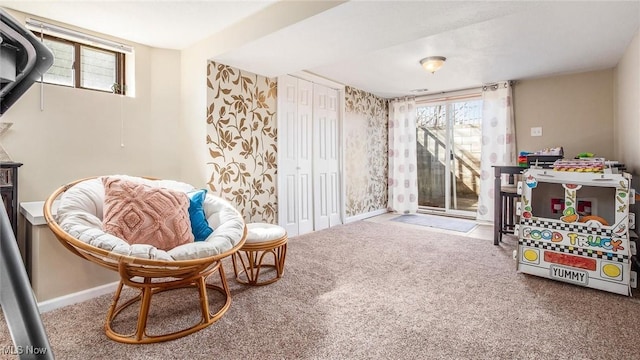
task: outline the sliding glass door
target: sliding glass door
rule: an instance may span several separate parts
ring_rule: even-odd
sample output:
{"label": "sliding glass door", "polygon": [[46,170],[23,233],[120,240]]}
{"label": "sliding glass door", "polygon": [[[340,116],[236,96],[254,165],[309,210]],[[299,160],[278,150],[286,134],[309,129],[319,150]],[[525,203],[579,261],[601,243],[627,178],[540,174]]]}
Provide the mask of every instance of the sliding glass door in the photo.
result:
{"label": "sliding glass door", "polygon": [[448,213],[474,217],[477,209],[480,171],[481,130],[482,112],[482,100],[478,97],[422,103],[417,108],[417,147],[419,204],[422,209],[443,211]]}

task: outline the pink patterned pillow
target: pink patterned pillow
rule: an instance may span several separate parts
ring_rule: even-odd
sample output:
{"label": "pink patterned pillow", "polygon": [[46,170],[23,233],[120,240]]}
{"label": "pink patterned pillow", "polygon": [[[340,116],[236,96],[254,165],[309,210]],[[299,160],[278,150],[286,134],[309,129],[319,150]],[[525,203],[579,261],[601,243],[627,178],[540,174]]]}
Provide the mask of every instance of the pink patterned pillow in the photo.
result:
{"label": "pink patterned pillow", "polygon": [[126,241],[130,244],[148,244],[165,251],[180,245],[193,242],[194,238],[191,229],[189,214],[189,198],[185,193],[164,188],[156,188],[114,177],[102,177],[105,190],[103,230]]}

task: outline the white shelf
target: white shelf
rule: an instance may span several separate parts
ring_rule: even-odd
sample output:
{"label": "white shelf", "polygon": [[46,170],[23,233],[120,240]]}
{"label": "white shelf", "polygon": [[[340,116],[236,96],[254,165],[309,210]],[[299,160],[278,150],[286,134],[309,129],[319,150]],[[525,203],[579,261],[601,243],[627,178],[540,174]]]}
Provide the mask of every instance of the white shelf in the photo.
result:
{"label": "white shelf", "polygon": [[[46,225],[46,221],[44,215],[44,201],[38,201],[34,202],[24,202],[20,203],[20,212],[30,224],[35,225]],[[58,205],[58,201],[54,201],[52,208],[52,215],[56,215]]]}

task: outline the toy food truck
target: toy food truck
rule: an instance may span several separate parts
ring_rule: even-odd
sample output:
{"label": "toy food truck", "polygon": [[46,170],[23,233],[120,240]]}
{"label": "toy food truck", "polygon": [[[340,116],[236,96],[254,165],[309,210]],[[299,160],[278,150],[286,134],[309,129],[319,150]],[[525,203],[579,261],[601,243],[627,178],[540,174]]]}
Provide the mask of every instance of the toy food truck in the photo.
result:
{"label": "toy food truck", "polygon": [[635,193],[630,187],[631,177],[628,173],[612,174],[597,172],[530,168],[523,173],[523,180],[518,183],[518,192],[520,199],[517,205],[517,212],[520,217],[516,230],[518,237],[517,258],[517,271],[624,295],[631,295],[631,288],[636,286],[636,273],[631,271],[631,255],[635,253],[635,243],[630,242],[629,231],[635,224],[634,214],[629,212],[629,205],[634,203]]}

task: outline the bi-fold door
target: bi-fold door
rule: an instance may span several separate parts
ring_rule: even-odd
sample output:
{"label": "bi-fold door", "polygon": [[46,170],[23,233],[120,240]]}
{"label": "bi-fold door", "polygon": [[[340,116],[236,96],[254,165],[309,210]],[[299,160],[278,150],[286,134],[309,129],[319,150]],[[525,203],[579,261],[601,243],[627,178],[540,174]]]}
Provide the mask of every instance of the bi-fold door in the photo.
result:
{"label": "bi-fold door", "polygon": [[290,76],[278,77],[278,202],[279,222],[287,231],[290,236],[302,234],[330,227],[342,223],[341,206],[339,126],[340,103],[337,90]]}

